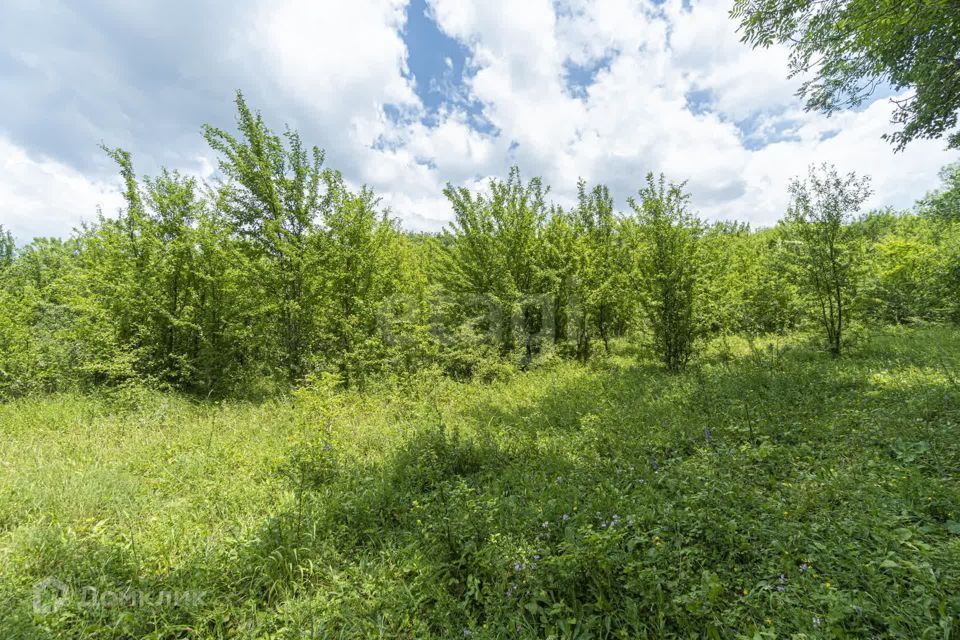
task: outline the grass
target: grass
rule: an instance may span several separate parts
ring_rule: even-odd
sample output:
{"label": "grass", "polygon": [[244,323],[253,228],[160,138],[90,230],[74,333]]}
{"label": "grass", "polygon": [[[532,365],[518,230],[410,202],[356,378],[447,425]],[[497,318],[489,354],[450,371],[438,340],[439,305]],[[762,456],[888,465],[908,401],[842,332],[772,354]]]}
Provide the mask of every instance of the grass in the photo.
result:
{"label": "grass", "polygon": [[[332,392],[325,383],[274,401],[205,403],[133,388],[96,396],[66,395],[26,399],[0,406],[0,637],[7,638],[789,638],[949,638],[960,630],[960,331],[943,328],[880,330],[841,359],[833,360],[793,336],[751,345],[739,338],[715,342],[692,370],[673,377],[629,349],[589,367],[560,362],[489,384],[464,384],[429,376],[362,394]],[[52,575],[70,589],[61,601],[51,589],[35,593],[35,584]]]}

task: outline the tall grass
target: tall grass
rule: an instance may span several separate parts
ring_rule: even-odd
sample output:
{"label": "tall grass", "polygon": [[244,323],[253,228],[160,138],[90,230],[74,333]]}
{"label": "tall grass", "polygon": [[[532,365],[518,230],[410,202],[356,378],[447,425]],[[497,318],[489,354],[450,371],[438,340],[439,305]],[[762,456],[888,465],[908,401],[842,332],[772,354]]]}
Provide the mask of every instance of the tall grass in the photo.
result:
{"label": "tall grass", "polygon": [[[960,392],[950,378],[960,362],[960,333],[936,329],[883,331],[836,361],[806,346],[801,338],[718,341],[688,373],[670,376],[641,355],[622,350],[588,367],[562,362],[489,384],[465,384],[428,376],[363,393],[337,393],[320,381],[313,387],[273,401],[206,403],[134,388],[98,396],[63,395],[19,400],[0,409],[0,637],[47,638],[409,638],[866,637],[941,638],[960,632],[960,438]],[[60,601],[50,584],[70,589]]]}

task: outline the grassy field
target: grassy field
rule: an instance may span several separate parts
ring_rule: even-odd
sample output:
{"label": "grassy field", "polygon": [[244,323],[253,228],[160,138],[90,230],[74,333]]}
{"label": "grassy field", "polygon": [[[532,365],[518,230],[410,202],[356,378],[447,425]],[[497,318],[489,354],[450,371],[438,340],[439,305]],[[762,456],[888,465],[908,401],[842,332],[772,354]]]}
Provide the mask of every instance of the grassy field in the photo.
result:
{"label": "grassy field", "polygon": [[430,376],[362,394],[332,393],[322,382],[291,397],[261,403],[197,402],[173,394],[127,389],[93,397],[69,395],[20,400],[0,408],[0,638],[791,638],[957,638],[960,627],[960,331],[932,328],[878,332],[835,361],[795,337],[750,344],[738,339],[716,342],[692,370],[673,377],[629,349],[588,367],[559,362],[488,384],[462,384]]}

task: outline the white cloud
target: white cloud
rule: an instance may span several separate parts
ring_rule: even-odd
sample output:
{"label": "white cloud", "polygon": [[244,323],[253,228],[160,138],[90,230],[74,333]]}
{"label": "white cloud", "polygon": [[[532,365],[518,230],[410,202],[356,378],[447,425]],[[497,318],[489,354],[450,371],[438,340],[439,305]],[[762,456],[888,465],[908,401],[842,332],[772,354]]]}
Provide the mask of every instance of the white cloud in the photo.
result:
{"label": "white cloud", "polygon": [[[894,154],[889,143],[881,139],[882,134],[891,130],[890,120],[893,105],[881,98],[862,111],[841,113],[828,120],[822,116],[807,114],[807,121],[796,130],[797,139],[772,144],[751,153],[743,174],[749,190],[739,199],[707,210],[715,216],[748,220],[756,224],[770,224],[787,206],[787,185],[792,177],[805,175],[808,164],[833,163],[843,172],[853,171],[871,176],[874,195],[864,204],[868,208],[891,206],[902,208],[909,207],[925,191],[937,185],[939,168],[956,159],[957,153],[944,150],[942,141],[920,140],[914,142],[901,153]],[[822,137],[826,131],[837,132],[831,137]]]}
{"label": "white cloud", "polygon": [[[937,168],[958,157],[937,141],[915,142],[898,156],[879,136],[891,128],[886,100],[830,118],[803,112],[795,93],[799,80],[788,79],[785,49],[753,50],[739,42],[735,22],[728,17],[729,0],[528,0],[428,0],[430,13],[443,31],[468,50],[465,83],[443,92],[448,99],[428,120],[409,72],[403,32],[407,0],[359,0],[319,3],[308,0],[259,0],[253,5],[203,9],[206,16],[224,14],[225,25],[209,43],[199,26],[183,23],[191,12],[179,7],[168,20],[166,4],[117,11],[107,5],[81,12],[65,8],[39,16],[24,2],[11,15],[30,22],[30,29],[15,30],[0,11],[0,35],[19,84],[9,83],[8,91],[35,97],[36,109],[17,108],[0,116],[4,174],[0,178],[1,220],[21,235],[66,233],[82,217],[91,218],[98,201],[109,211],[116,204],[102,162],[89,161],[99,140],[131,146],[137,167],[153,172],[160,162],[208,175],[197,130],[201,121],[229,127],[231,88],[240,86],[275,128],[286,121],[327,150],[328,165],[342,170],[350,184],[370,184],[410,229],[438,229],[451,214],[441,193],[444,183],[479,185],[518,162],[525,176],[542,175],[560,203],[571,203],[578,177],[608,183],[620,203],[641,184],[646,171],[664,171],[673,180],[687,180],[696,207],[711,218],[737,218],[759,224],[772,224],[785,210],[787,181],[811,163],[825,161],[874,176],[874,205],[906,206],[937,182]],[[149,42],[125,61],[110,44],[119,38]],[[588,87],[570,88],[571,65],[594,72]],[[69,46],[65,38],[74,22],[82,28],[82,44]],[[401,118],[388,117],[384,105],[397,107]],[[442,58],[448,73],[456,66],[452,59]],[[478,115],[492,126],[477,128]],[[152,27],[159,36],[144,40]]]}
{"label": "white cloud", "polygon": [[685,7],[681,1],[673,0],[666,5],[666,14],[671,27],[670,47],[671,73],[686,77],[691,89],[710,91],[713,98],[712,110],[725,118],[740,120],[758,112],[772,109],[777,110],[796,103],[795,94],[800,84],[799,79],[788,79],[788,52],[784,47],[776,46],[757,52],[741,42],[736,32],[736,24],[728,15],[730,0],[702,0],[691,7]]}
{"label": "white cloud", "polygon": [[316,115],[351,125],[361,139],[369,134],[363,128],[374,126],[379,107],[386,103],[417,106],[419,102],[410,81],[401,74],[405,70],[406,48],[399,31],[404,21],[405,0],[374,0],[347,2],[321,3],[308,0],[285,0],[281,2],[265,2],[252,22],[251,42],[260,48],[275,74],[275,79],[289,97],[304,101]]}
{"label": "white cloud", "polygon": [[[618,0],[565,0],[555,5],[543,1],[517,4],[502,0],[430,0],[440,27],[470,48],[476,69],[467,86],[500,133],[485,146],[488,153],[469,158],[478,174],[503,173],[510,162],[519,162],[526,175],[543,175],[561,201],[570,202],[577,177],[608,183],[621,201],[638,187],[647,171],[663,171],[674,180],[687,180],[695,204],[708,218],[736,218],[764,225],[773,223],[784,212],[788,179],[805,173],[806,165],[825,161],[874,176],[875,193],[869,205],[906,206],[937,182],[937,168],[957,157],[938,141],[917,142],[897,156],[880,136],[891,129],[889,102],[880,99],[861,112],[849,112],[831,118],[803,112],[795,93],[800,81],[788,78],[786,49],[753,50],[740,42],[726,0],[670,1],[664,4]],[[605,63],[581,97],[565,89],[565,63],[587,67]],[[441,173],[455,162],[439,153],[433,157]],[[699,92],[706,103],[694,109],[688,101],[691,92]],[[753,132],[740,130],[748,119],[755,123]],[[507,153],[510,141],[519,146]],[[475,133],[461,131],[463,139]]]}
{"label": "white cloud", "polygon": [[83,219],[92,220],[99,206],[105,214],[113,214],[122,204],[118,183],[92,181],[78,171],[49,158],[32,158],[27,152],[4,137],[0,137],[0,224],[12,232],[19,242],[25,242],[37,236],[56,235],[64,236]]}

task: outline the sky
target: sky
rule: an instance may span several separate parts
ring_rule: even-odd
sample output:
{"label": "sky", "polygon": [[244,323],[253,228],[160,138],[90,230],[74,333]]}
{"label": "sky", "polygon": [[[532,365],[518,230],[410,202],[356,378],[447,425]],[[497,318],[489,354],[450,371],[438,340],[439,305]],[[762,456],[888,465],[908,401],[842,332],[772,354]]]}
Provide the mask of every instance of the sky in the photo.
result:
{"label": "sky", "polygon": [[452,218],[441,189],[448,183],[481,189],[516,163],[525,177],[541,176],[560,205],[572,203],[578,178],[607,184],[622,208],[650,170],[687,183],[694,209],[707,220],[736,219],[758,226],[772,225],[787,208],[787,184],[811,163],[826,162],[873,177],[874,194],[867,206],[905,208],[938,184],[938,168],[960,158],[941,141],[917,141],[896,155],[880,135],[893,130],[889,91],[854,110],[829,116],[805,112],[795,93],[802,79],[789,79],[786,49],[754,50],[741,43],[728,11],[732,0],[300,0],[77,0],[2,0],[0,14],[0,223],[22,241],[37,236],[66,236],[83,221],[115,213],[121,205],[116,169],[98,145],[121,146],[132,153],[138,175],[155,175],[163,165],[211,181],[216,175],[216,158],[200,136],[202,123],[232,129],[235,121],[233,97],[238,88],[277,131],[288,125],[326,151],[326,166],[340,170],[351,185],[370,185],[406,229],[436,231]]}

